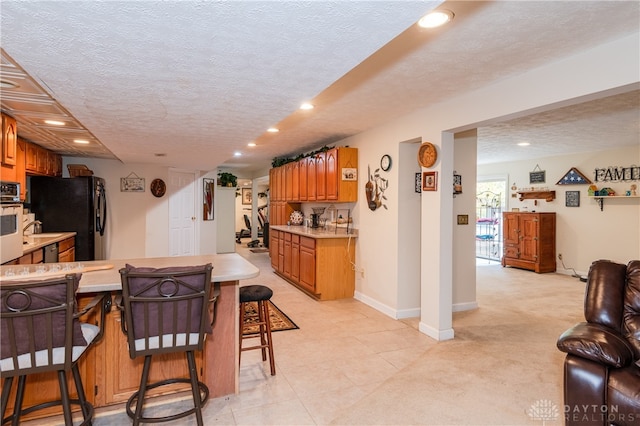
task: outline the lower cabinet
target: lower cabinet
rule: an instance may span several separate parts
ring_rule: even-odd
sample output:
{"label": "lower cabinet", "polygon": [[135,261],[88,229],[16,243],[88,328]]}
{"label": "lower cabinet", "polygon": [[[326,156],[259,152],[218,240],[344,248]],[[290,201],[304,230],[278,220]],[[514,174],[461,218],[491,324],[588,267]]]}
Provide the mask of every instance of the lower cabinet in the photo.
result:
{"label": "lower cabinet", "polygon": [[72,237],[61,241],[58,244],[58,262],[75,262],[75,239],[76,238]]}
{"label": "lower cabinet", "polygon": [[[144,361],[144,357],[138,357],[133,361],[129,356],[127,339],[121,329],[121,320],[120,311],[114,309],[107,315],[104,339],[93,348],[95,352],[95,406],[102,406],[126,402],[130,395],[138,390]],[[182,377],[188,377],[188,371],[185,353],[154,355],[150,371],[149,382],[155,382],[169,378]],[[149,395],[161,395],[189,389],[189,385],[181,383],[162,387],[150,391]],[[201,380],[203,373],[203,360],[202,351],[195,351],[198,374]]]}
{"label": "lower cabinet", "polygon": [[284,231],[270,229],[270,244],[271,264],[277,274],[307,293],[320,300],[329,300],[353,297],[355,288],[355,273],[351,267],[351,262],[355,257],[355,246],[354,242],[349,243],[349,236],[334,238],[315,238]]}

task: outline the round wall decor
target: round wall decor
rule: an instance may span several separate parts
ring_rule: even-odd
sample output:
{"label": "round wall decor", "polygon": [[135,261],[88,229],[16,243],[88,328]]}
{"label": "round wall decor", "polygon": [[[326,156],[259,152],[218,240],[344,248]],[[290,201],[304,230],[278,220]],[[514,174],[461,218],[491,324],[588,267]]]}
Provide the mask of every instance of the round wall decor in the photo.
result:
{"label": "round wall decor", "polygon": [[391,167],[392,163],[392,161],[390,155],[386,154],[382,156],[380,162],[381,169],[384,171],[389,171]]}
{"label": "round wall decor", "polygon": [[427,168],[432,167],[435,163],[437,159],[437,149],[435,145],[429,142],[423,142],[419,149],[418,156],[418,161],[421,166]]}
{"label": "round wall decor", "polygon": [[152,194],[156,197],[161,197],[165,195],[166,191],[166,186],[165,182],[161,179],[156,178],[152,181],[150,185],[150,189]]}

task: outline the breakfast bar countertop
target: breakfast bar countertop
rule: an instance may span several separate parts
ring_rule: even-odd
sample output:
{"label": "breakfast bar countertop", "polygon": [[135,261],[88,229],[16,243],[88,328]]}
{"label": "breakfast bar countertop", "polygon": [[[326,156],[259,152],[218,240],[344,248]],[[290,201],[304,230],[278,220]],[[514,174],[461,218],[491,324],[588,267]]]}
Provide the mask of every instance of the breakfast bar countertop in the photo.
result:
{"label": "breakfast bar countertop", "polygon": [[274,225],[269,227],[270,230],[277,230],[312,238],[320,239],[343,238],[349,238],[351,237],[356,238],[358,235],[357,230],[353,229],[349,230],[349,234],[346,233],[346,227],[340,227],[336,230],[326,230],[318,228],[311,228],[304,226]]}
{"label": "breakfast bar countertop", "polygon": [[[121,290],[121,281],[119,270],[127,264],[137,267],[149,267],[158,268],[174,266],[188,266],[203,265],[209,263],[213,264],[212,277],[212,282],[229,282],[258,277],[259,269],[237,253],[229,253],[225,254],[217,254],[189,256],[125,259],[116,259],[96,261],[88,261],[38,265],[49,269],[58,265],[56,274],[64,274],[65,268],[69,267],[69,272],[83,272],[77,293],[92,293]],[[52,273],[45,273],[40,274],[36,272],[36,265],[12,265],[0,267],[0,283],[4,279],[8,280],[7,271],[15,268],[33,267],[34,271],[25,276],[24,279],[36,279]],[[11,280],[22,279],[20,276],[14,275]]]}

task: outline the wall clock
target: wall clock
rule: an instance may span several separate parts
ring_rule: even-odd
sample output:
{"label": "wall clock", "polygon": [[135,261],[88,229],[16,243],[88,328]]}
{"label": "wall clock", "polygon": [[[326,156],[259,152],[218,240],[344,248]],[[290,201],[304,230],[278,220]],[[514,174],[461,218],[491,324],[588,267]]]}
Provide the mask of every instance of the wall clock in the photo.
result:
{"label": "wall clock", "polygon": [[155,179],[151,182],[150,187],[151,193],[156,197],[161,197],[165,195],[166,190],[166,186],[165,182],[161,179]]}
{"label": "wall clock", "polygon": [[432,167],[435,163],[437,159],[437,151],[436,146],[429,142],[423,142],[419,149],[418,156],[418,161],[421,166],[427,168]]}
{"label": "wall clock", "polygon": [[381,169],[386,172],[386,171],[390,170],[392,164],[392,160],[390,156],[391,155],[386,154],[382,156],[380,162]]}

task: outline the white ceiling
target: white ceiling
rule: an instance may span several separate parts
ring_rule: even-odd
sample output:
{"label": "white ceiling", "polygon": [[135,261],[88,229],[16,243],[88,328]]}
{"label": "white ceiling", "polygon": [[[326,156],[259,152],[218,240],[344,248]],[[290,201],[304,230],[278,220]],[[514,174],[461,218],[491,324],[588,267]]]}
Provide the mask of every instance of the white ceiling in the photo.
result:
{"label": "white ceiling", "polygon": [[[409,112],[602,43],[637,32],[640,25],[640,1],[447,2],[440,7],[455,11],[454,21],[437,31],[418,30],[414,24],[422,14],[438,6],[440,1],[363,1],[121,2],[3,1],[1,11],[2,61],[1,78],[21,85],[16,89],[2,89],[2,109],[17,117],[19,135],[67,155],[83,155],[209,171],[220,166],[246,172],[268,167],[274,157],[296,155],[342,139]],[[640,143],[640,90],[479,128],[479,164],[599,149]],[[41,119],[52,115],[63,116],[71,125],[62,130],[42,125]],[[504,148],[524,139],[535,144],[526,151]],[[93,142],[88,148],[78,148],[69,141],[80,136]],[[308,99],[317,106],[313,111],[298,111],[299,104]],[[277,135],[265,133],[271,125],[282,129]],[[258,144],[253,149],[246,146],[252,140]],[[234,151],[242,151],[242,157],[233,158]]]}

